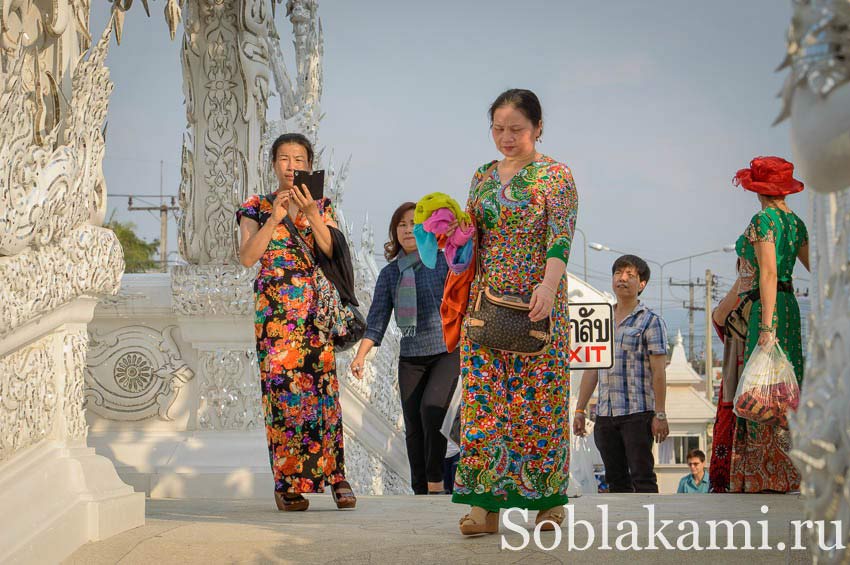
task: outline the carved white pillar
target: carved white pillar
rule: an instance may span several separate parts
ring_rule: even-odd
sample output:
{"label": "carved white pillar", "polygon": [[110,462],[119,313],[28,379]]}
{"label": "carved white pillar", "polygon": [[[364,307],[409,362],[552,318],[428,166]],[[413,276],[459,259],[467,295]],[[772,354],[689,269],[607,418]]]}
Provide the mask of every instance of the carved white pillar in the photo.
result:
{"label": "carved white pillar", "polygon": [[182,53],[185,99],[188,129],[184,140],[180,194],[182,213],[179,226],[180,246],[183,257],[192,265],[238,265],[238,234],[235,218],[236,207],[249,195],[262,189],[262,141],[266,126],[266,107],[269,89],[269,56],[266,40],[273,25],[270,0],[189,0],[186,7]]}
{"label": "carved white pillar", "polygon": [[[781,119],[790,114],[794,160],[801,177],[812,191],[810,198],[813,220],[809,227],[812,300],[809,342],[801,404],[792,422],[793,444],[792,456],[802,471],[803,479],[801,489],[805,497],[805,510],[808,520],[826,520],[824,547],[820,546],[817,532],[811,532],[808,545],[818,563],[848,563],[850,552],[836,545],[850,546],[850,364],[850,165],[850,33],[850,3],[846,0],[794,0],[794,15],[788,35],[789,47],[784,67],[791,69],[784,92],[785,106]],[[832,521],[841,521],[838,528],[833,527]]]}
{"label": "carved white pillar", "polygon": [[112,87],[105,64],[110,34],[105,33],[82,61],[77,47],[86,43],[88,21],[72,5],[59,0],[42,14],[35,3],[4,4],[0,106],[0,180],[0,309],[0,509],[0,562],[52,562],[61,560],[80,545],[144,524],[144,497],[120,481],[111,462],[86,446],[87,430],[84,414],[84,371],[88,341],[85,333],[98,297],[116,292],[124,264],[115,233],[100,227],[106,198],[101,166],[105,142],[101,132]]}

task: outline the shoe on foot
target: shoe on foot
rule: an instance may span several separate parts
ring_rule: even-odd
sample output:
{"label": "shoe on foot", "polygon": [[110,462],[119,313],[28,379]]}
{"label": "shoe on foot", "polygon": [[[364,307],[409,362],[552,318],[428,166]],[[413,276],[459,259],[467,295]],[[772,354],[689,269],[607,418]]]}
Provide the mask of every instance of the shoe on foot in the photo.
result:
{"label": "shoe on foot", "polygon": [[499,512],[491,512],[479,507],[473,507],[470,512],[462,517],[459,522],[460,530],[463,535],[493,534],[498,532],[499,524]]}
{"label": "shoe on foot", "polygon": [[563,506],[557,506],[555,507],[538,511],[537,516],[535,520],[535,524],[542,524],[540,528],[541,531],[554,531],[557,525],[559,529],[565,517],[565,511]]}
{"label": "shoe on foot", "polygon": [[309,501],[300,494],[291,494],[275,491],[275,500],[278,510],[283,511],[306,511],[309,506]]}
{"label": "shoe on foot", "polygon": [[338,482],[331,486],[331,492],[332,498],[338,509],[351,509],[355,508],[357,500],[348,482],[343,480]]}

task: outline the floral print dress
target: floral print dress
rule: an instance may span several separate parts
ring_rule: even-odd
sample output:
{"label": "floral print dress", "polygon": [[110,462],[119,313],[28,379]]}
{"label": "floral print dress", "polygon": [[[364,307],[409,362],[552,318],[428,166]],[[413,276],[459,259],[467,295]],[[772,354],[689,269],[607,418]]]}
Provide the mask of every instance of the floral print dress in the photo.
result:
{"label": "floral print dress", "polygon": [[[326,482],[331,485],[344,480],[343,433],[333,342],[315,327],[314,320],[317,305],[313,264],[282,222],[276,227],[274,235],[260,261],[260,268],[255,283],[255,337],[261,381],[262,407],[265,418],[269,456],[277,492],[300,493],[323,492]],[[271,217],[272,205],[267,196],[254,195],[241,205],[237,213],[237,222],[248,217],[262,225]],[[313,235],[306,218],[300,213],[293,221],[309,247],[313,248]],[[324,222],[336,220],[329,198],[316,202]]]}
{"label": "floral print dress", "polygon": [[[527,356],[495,350],[471,342],[463,328],[460,342],[462,383],[461,450],[454,488],[453,502],[482,507],[490,511],[511,507],[546,509],[565,503],[569,469],[569,323],[566,276],[558,289],[552,316],[552,340],[548,350],[537,356]],[[556,257],[567,263],[577,214],[577,194],[570,169],[546,156],[540,156],[503,185],[496,168],[485,178],[491,162],[479,168],[472,179],[467,209],[476,222],[480,268],[470,290],[470,312],[478,294],[487,284],[496,292],[530,296],[535,286],[543,280],[547,258]]]}
{"label": "floral print dress", "polygon": [[[790,431],[775,425],[763,425],[737,417],[732,450],[729,492],[794,491],[800,488],[800,475],[790,459],[791,440]],[[737,253],[753,273],[753,286],[757,289],[759,281],[759,268],[755,253],[754,243],[771,242],[775,244],[778,282],[790,282],[799,251],[809,241],[806,226],[796,214],[770,207],[756,214],[736,244]],[[776,336],[781,347],[793,365],[798,383],[802,386],[804,364],[802,344],[800,311],[795,295],[790,292],[777,292],[774,320],[776,324]],[[745,364],[757,346],[762,309],[760,300],[756,300],[751,309],[744,360]]]}

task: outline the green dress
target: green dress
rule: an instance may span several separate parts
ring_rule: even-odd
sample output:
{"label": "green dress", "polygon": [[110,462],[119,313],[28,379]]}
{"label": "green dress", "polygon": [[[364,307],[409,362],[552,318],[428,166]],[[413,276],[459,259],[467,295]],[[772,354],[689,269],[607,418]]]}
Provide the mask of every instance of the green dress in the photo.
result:
{"label": "green dress", "polygon": [[[791,439],[789,430],[773,425],[763,425],[739,418],[736,427],[730,470],[730,492],[760,492],[765,490],[783,492],[799,490],[800,476],[788,455],[791,448]],[[769,207],[755,215],[736,245],[737,254],[753,272],[753,290],[758,288],[760,271],[754,248],[756,242],[773,242],[776,250],[777,274],[779,283],[790,283],[800,249],[808,243],[808,234],[804,223],[796,214]],[[794,292],[777,292],[774,320],[776,324],[776,335],[781,347],[793,365],[798,383],[802,386],[804,365],[800,311]],[[761,301],[756,299],[750,313],[746,351],[744,357],[745,364],[757,345],[762,308]]]}

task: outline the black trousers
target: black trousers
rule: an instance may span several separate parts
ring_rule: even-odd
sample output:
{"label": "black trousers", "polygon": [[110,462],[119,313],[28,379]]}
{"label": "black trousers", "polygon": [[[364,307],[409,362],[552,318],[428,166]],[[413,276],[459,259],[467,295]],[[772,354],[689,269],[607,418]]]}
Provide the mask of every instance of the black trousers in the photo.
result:
{"label": "black trousers", "polygon": [[597,415],[594,430],[594,440],[601,454],[605,468],[606,480],[612,493],[658,493],[657,477],[654,471],[653,440],[651,428],[654,412],[650,411],[623,416],[607,417]]}
{"label": "black trousers", "polygon": [[446,450],[446,438],[439,432],[458,380],[459,370],[459,349],[453,352],[421,357],[400,357],[398,368],[399,385],[405,426],[405,438],[411,474],[411,485],[415,494],[428,494],[428,482],[443,482],[443,466]]}

